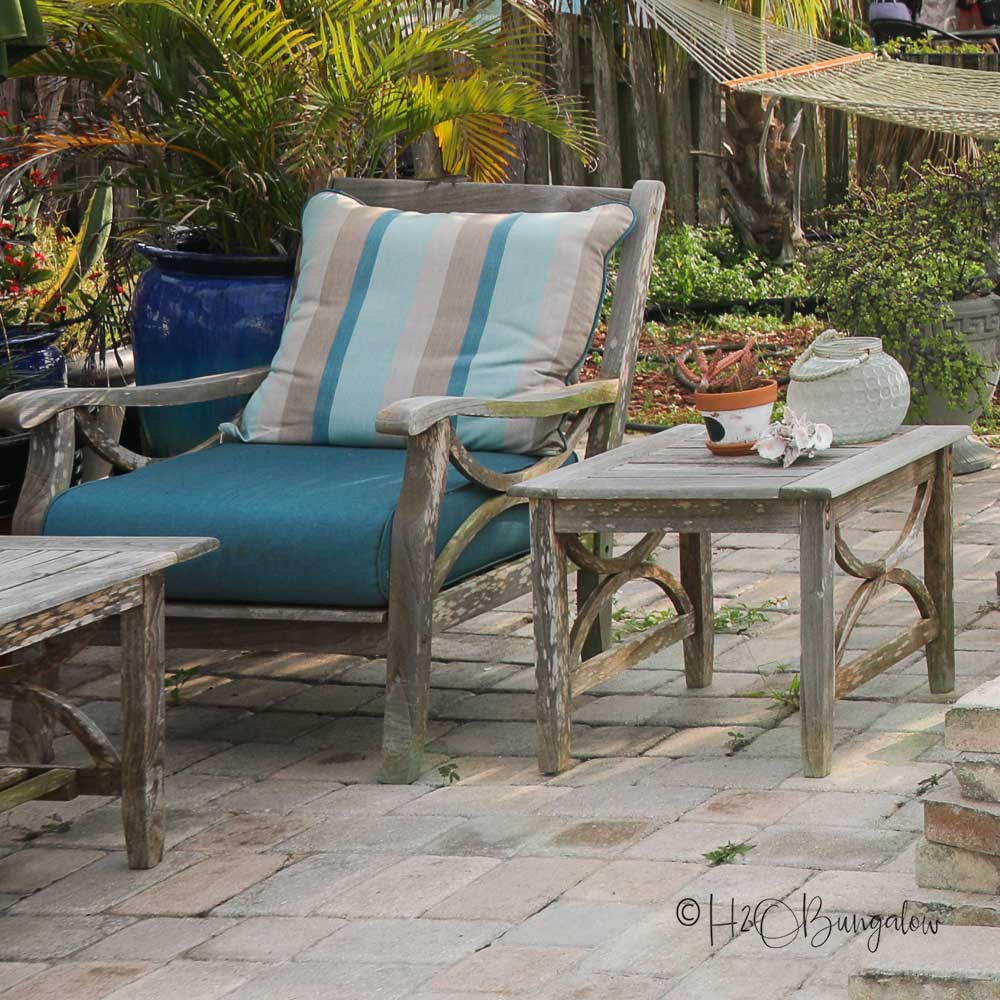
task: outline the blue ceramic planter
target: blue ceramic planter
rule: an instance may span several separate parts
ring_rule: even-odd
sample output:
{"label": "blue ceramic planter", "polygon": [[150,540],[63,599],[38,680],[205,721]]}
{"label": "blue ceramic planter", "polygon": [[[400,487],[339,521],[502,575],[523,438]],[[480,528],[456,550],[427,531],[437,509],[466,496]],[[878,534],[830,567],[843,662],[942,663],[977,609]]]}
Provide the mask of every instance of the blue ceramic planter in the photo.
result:
{"label": "blue ceramic planter", "polygon": [[0,344],[0,359],[13,367],[14,384],[5,386],[6,392],[40,388],[64,387],[67,383],[67,364],[65,356],[55,343],[63,333],[63,328],[32,324],[28,325],[8,327]]}
{"label": "blue ceramic planter", "polygon": [[[174,381],[269,364],[278,347],[294,269],[294,258],[282,256],[232,256],[161,249],[145,245],[138,249],[152,264],[138,282],[132,306],[133,342],[137,385]],[[244,396],[178,407],[144,408],[141,413],[144,440],[149,454],[159,456],[176,455],[199,444],[216,432],[219,424],[232,418],[249,397]]]}
{"label": "blue ceramic planter", "polygon": [[[67,383],[67,369],[66,358],[55,343],[62,333],[62,328],[28,325],[7,328],[0,344],[0,362],[12,367],[12,379],[3,386],[4,393],[34,389],[64,387]],[[13,514],[26,470],[29,450],[29,433],[0,434],[0,518],[7,518]]]}

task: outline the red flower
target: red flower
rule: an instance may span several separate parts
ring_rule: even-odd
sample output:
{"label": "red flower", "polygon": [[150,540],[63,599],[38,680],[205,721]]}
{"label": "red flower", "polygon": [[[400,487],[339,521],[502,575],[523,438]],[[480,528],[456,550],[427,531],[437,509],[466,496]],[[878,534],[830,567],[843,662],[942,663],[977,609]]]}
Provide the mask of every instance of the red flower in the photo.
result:
{"label": "red flower", "polygon": [[114,289],[115,293],[121,294],[125,292],[125,287],[121,284],[115,284]]}
{"label": "red flower", "polygon": [[35,251],[33,255],[35,260],[44,262],[47,260],[47,256],[43,253],[39,251]]}
{"label": "red flower", "polygon": [[0,110],[0,119],[5,119],[9,118],[9,113],[5,110]]}
{"label": "red flower", "polygon": [[60,305],[55,308],[55,312],[60,315],[65,314],[66,310],[66,305]]}

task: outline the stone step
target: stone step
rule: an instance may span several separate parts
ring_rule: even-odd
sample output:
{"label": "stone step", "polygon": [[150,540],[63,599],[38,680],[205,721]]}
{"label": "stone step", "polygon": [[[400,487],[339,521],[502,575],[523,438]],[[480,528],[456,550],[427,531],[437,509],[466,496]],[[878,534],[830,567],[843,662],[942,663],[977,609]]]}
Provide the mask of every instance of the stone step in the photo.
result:
{"label": "stone step", "polygon": [[930,890],[905,902],[906,913],[922,919],[938,921],[941,925],[951,925],[1000,927],[1000,897],[985,893],[971,893],[940,890]]}
{"label": "stone step", "polygon": [[965,798],[959,789],[946,789],[932,792],[924,797],[924,833],[928,841],[992,855],[1000,855],[1000,804]]}
{"label": "stone step", "polygon": [[915,873],[917,885],[926,888],[937,888],[966,893],[1000,893],[1000,856],[970,851],[955,847],[925,841],[917,846],[915,858]]}
{"label": "stone step", "polygon": [[1000,973],[972,978],[957,970],[951,974],[890,972],[874,969],[851,975],[849,979],[848,1000],[997,1000],[1000,995]]}
{"label": "stone step", "polygon": [[996,678],[981,685],[959,699],[946,714],[945,729],[945,744],[948,749],[981,753],[1000,753],[1000,678]]}
{"label": "stone step", "polygon": [[984,801],[1000,802],[1000,753],[987,753],[963,752],[953,761],[953,769],[964,795],[968,798]]}
{"label": "stone step", "polygon": [[849,1000],[996,1000],[1000,995],[1000,928],[941,926],[935,934],[918,932],[905,935],[884,931],[877,952],[864,962],[861,972],[850,975],[848,989]]}

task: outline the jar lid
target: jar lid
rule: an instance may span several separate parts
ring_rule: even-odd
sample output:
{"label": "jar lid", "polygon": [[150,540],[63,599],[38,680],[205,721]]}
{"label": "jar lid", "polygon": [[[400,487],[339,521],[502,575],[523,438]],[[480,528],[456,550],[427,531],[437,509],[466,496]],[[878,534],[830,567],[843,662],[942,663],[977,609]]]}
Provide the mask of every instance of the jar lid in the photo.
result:
{"label": "jar lid", "polygon": [[833,339],[815,344],[814,349],[816,356],[825,358],[842,360],[869,356],[873,354],[882,353],[882,339],[874,337],[845,337],[847,338]]}

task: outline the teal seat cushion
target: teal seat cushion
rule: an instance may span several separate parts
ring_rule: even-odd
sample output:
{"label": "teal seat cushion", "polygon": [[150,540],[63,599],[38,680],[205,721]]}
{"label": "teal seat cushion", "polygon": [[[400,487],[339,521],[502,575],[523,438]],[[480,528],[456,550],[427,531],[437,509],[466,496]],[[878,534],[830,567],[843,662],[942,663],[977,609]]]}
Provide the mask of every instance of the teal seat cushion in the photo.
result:
{"label": "teal seat cushion", "polygon": [[[391,528],[400,493],[406,455],[402,450],[303,445],[228,444],[151,465],[129,474],[77,486],[58,497],[48,513],[43,532],[49,535],[215,536],[222,543],[219,550],[167,571],[167,594],[171,599],[342,607],[386,607],[388,602]],[[506,511],[475,538],[454,567],[450,583],[529,551],[528,508],[522,505]],[[493,494],[470,483],[450,468],[438,540],[438,551],[471,512]],[[526,456],[492,452],[474,456],[494,471],[515,472],[534,461]]]}

